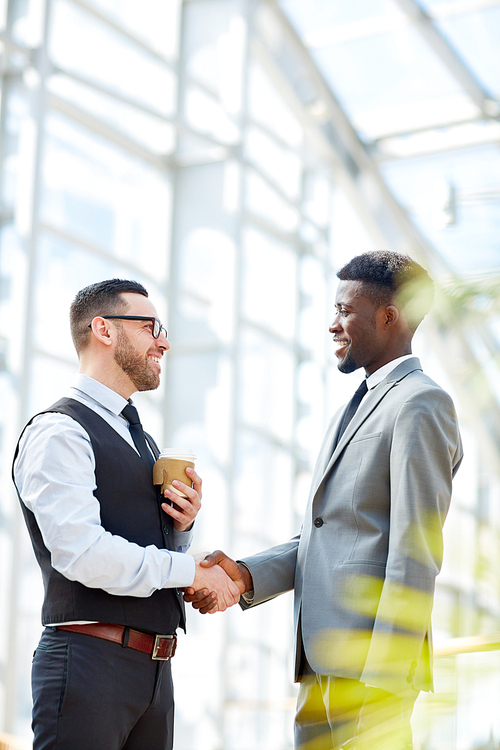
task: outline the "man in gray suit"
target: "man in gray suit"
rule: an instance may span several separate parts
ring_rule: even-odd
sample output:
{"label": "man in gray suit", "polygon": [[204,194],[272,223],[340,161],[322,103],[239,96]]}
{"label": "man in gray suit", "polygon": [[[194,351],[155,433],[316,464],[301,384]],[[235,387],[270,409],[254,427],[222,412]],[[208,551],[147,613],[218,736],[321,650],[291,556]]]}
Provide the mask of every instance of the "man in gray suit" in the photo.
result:
{"label": "man in gray suit", "polygon": [[[243,608],[253,607],[293,588],[295,594],[296,680],[300,682],[296,721],[296,745],[304,750],[326,750],[343,747],[395,750],[412,747],[410,719],[419,690],[432,690],[431,614],[435,581],[442,563],[442,528],[450,504],[452,479],[463,456],[454,406],[448,394],[422,372],[420,361],[410,353],[413,334],[433,302],[433,284],[426,271],[407,256],[379,250],[356,257],[340,269],[335,318],[331,326],[340,371],[348,374],[363,366],[366,376],[347,408],[340,409],[330,422],[313,474],[309,500],[301,532],[290,541],[236,563],[218,550],[203,565],[219,563],[241,588]],[[210,598],[198,597],[191,589],[185,598],[203,612],[215,610]]]}

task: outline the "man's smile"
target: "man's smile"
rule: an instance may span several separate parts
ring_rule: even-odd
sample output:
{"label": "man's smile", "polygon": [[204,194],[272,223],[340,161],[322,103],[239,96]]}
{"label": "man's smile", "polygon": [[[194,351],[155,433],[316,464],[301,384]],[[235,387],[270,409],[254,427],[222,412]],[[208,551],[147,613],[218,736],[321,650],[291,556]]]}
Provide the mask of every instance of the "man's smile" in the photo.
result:
{"label": "man's smile", "polygon": [[339,355],[342,351],[343,350],[348,347],[350,342],[348,340],[344,339],[339,339],[333,338],[333,342],[336,346],[336,355]]}

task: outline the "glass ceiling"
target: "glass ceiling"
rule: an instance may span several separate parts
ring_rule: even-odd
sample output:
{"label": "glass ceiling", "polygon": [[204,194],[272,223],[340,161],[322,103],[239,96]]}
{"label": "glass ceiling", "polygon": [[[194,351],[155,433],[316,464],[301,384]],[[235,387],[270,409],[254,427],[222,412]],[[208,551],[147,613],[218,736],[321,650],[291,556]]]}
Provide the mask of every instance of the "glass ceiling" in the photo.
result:
{"label": "glass ceiling", "polygon": [[500,0],[355,0],[279,0],[280,7],[293,26],[392,194],[436,251],[452,274],[466,275],[500,270],[500,124],[499,120],[500,72]]}
{"label": "glass ceiling", "polygon": [[373,234],[375,246],[407,252],[427,264],[440,287],[439,327],[448,333],[437,346],[452,378],[464,386],[464,398],[474,404],[478,426],[489,424],[490,438],[498,455],[500,448],[500,429],[493,426],[500,417],[500,211],[500,0],[279,0],[275,5],[291,25],[289,36],[300,55],[302,67],[288,63],[285,45],[276,46],[275,59],[292,82],[294,91],[337,156],[337,164],[359,198],[357,210],[374,220],[381,234]]}
{"label": "glass ceiling", "polygon": [[494,100],[500,93],[499,65],[500,61],[500,3],[490,0],[436,0],[418,4],[412,0],[337,0],[328,3],[322,0],[281,0],[281,5],[363,140],[369,142],[396,134],[407,135],[426,128],[445,127],[483,119],[485,115],[498,116],[498,106]]}

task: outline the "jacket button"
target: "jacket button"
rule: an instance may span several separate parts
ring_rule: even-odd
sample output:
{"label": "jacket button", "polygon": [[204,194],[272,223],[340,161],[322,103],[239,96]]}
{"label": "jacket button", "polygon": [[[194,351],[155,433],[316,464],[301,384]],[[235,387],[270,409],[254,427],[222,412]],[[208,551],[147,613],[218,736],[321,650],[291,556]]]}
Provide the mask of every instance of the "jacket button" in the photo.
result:
{"label": "jacket button", "polygon": [[409,683],[412,683],[413,679],[411,676],[407,676],[406,680],[408,684]]}
{"label": "jacket button", "polygon": [[414,670],[415,668],[416,670],[417,664],[414,660],[411,664],[411,666]]}
{"label": "jacket button", "polygon": [[322,526],[324,523],[323,519],[320,517],[319,517],[314,520],[314,525],[318,528],[322,527]]}
{"label": "jacket button", "polygon": [[167,535],[169,534],[169,530],[167,525],[164,525],[163,530],[164,534]]}

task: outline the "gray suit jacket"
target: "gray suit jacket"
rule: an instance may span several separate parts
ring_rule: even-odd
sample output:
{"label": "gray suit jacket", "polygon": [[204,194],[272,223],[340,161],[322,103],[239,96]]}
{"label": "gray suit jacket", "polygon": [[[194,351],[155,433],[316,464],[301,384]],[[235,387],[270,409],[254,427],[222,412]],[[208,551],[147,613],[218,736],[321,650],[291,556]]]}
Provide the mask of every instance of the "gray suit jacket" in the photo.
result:
{"label": "gray suit jacket", "polygon": [[401,363],[379,384],[366,395],[334,451],[333,446],[344,409],[340,409],[330,422],[313,474],[311,490],[301,533],[290,541],[243,560],[252,573],[254,588],[253,607],[293,588],[295,593],[296,671],[297,678],[303,650],[314,672],[353,678],[396,694],[412,688],[432,690],[432,655],[430,622],[435,582],[442,560],[442,528],[450,503],[452,478],[462,459],[462,449],[455,411],[450,396],[422,372],[419,360],[415,357]]}

